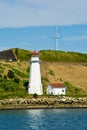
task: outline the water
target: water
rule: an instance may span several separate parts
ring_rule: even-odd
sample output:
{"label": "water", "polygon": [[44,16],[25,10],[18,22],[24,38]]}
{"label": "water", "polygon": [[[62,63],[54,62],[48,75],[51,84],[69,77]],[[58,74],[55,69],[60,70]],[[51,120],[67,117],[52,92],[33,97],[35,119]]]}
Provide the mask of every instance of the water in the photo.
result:
{"label": "water", "polygon": [[30,110],[4,110],[0,111],[0,130],[87,130],[87,109],[34,109]]}

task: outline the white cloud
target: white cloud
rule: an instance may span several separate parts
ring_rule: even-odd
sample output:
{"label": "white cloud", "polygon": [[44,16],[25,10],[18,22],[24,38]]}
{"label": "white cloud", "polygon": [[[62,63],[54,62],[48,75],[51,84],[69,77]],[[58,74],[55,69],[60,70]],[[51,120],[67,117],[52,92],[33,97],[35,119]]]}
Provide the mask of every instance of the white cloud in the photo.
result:
{"label": "white cloud", "polygon": [[55,24],[62,25],[80,24],[82,24],[87,23],[87,16],[86,11],[87,13],[87,6],[86,8],[87,2],[87,0],[71,0],[73,1],[67,0],[14,0],[0,0],[0,27],[22,27],[26,26],[41,25],[57,25]]}

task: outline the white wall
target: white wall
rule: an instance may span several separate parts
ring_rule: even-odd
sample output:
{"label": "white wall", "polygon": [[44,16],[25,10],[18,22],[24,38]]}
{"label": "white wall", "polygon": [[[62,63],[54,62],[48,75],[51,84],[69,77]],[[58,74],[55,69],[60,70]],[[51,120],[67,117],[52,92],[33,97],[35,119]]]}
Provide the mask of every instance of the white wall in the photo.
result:
{"label": "white wall", "polygon": [[65,95],[66,93],[66,88],[52,88],[51,86],[47,86],[47,94],[58,95]]}
{"label": "white wall", "polygon": [[31,63],[30,68],[30,78],[29,87],[31,88],[28,89],[28,93],[33,94],[35,93],[39,95],[42,95],[43,93],[41,79],[41,75],[40,68],[39,57],[32,57],[30,63]]}

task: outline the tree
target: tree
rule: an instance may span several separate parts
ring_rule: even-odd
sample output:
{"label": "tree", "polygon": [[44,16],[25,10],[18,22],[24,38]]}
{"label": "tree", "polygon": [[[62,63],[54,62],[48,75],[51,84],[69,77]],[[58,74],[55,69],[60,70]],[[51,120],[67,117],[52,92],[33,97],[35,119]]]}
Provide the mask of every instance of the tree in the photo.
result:
{"label": "tree", "polygon": [[14,72],[11,70],[9,70],[8,73],[8,77],[10,78],[14,78]]}

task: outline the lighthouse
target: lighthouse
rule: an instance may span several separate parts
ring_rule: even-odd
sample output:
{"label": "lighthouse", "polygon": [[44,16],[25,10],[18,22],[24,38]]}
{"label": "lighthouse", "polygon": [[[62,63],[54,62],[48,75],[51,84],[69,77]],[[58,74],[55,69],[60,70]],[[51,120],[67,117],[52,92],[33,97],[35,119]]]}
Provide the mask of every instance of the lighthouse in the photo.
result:
{"label": "lighthouse", "polygon": [[31,94],[35,94],[42,95],[43,93],[42,85],[41,80],[40,64],[41,62],[39,59],[39,53],[35,51],[33,52],[32,53],[32,54],[30,62],[30,76],[28,88],[28,93]]}

